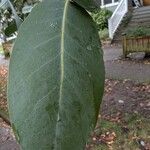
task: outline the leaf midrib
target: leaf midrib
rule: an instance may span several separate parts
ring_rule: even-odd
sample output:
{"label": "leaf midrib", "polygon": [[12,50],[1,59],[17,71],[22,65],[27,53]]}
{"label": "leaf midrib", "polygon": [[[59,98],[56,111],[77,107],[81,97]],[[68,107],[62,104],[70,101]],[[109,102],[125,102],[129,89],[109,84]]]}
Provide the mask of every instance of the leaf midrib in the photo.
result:
{"label": "leaf midrib", "polygon": [[[61,50],[60,55],[60,70],[61,68],[60,77],[60,85],[59,98],[59,109],[60,107],[61,107],[62,95],[63,86],[64,76],[64,51],[65,53],[64,44],[65,31],[65,27],[66,19],[68,4],[69,4],[69,0],[68,0],[65,2],[63,14],[62,24],[61,35],[61,39],[60,52]],[[58,108],[58,115],[57,120],[59,120],[59,110]]]}
{"label": "leaf midrib", "polygon": [[59,113],[61,105],[62,97],[63,91],[62,93],[63,89],[64,75],[64,54],[65,50],[64,46],[65,46],[64,40],[65,34],[65,27],[66,21],[67,11],[69,3],[69,0],[66,0],[64,7],[62,22],[61,35],[60,51],[60,86],[59,95],[58,108],[57,121],[56,125],[55,138],[55,147],[57,143],[56,139],[57,133],[56,135],[58,126],[58,121],[60,120],[60,116]]}

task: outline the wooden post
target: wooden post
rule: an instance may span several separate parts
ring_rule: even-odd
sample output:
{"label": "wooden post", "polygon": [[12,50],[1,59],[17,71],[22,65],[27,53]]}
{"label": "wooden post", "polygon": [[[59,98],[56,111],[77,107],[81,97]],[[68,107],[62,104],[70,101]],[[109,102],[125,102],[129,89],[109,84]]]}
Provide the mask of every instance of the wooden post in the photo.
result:
{"label": "wooden post", "polygon": [[143,0],[140,0],[141,5],[143,6]]}
{"label": "wooden post", "polygon": [[101,6],[104,6],[104,0],[101,0]]}
{"label": "wooden post", "polygon": [[131,13],[133,11],[132,0],[128,0],[128,9]]}
{"label": "wooden post", "polygon": [[127,50],[127,43],[126,34],[124,34],[122,35],[122,39],[123,51],[123,57],[126,58]]}

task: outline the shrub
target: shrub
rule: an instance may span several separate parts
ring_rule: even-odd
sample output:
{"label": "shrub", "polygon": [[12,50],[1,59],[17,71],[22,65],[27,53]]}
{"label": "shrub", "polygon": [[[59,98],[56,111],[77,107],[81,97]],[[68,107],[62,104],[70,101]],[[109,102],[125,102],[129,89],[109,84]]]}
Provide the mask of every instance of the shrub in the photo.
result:
{"label": "shrub", "polygon": [[26,16],[27,18],[28,13],[26,14],[23,13],[23,8],[30,6],[32,6],[32,7],[41,0],[12,0],[13,2],[13,4],[20,18],[22,18],[24,20]]}
{"label": "shrub", "polygon": [[139,27],[135,28],[134,29],[132,28],[131,30],[131,28],[126,31],[127,38],[128,37],[133,37],[146,36],[150,36],[150,28],[146,27]]}
{"label": "shrub", "polygon": [[102,9],[99,11],[97,11],[91,14],[91,16],[92,16],[94,21],[96,22],[98,29],[99,30],[105,30],[103,29],[108,28],[108,19],[111,17],[112,13],[112,12],[106,9]]}
{"label": "shrub", "polygon": [[105,41],[106,40],[109,38],[109,33],[107,28],[103,29],[105,30],[100,30],[99,33],[100,39]]}
{"label": "shrub", "polygon": [[[0,7],[0,33],[4,35],[3,36],[9,37],[17,31],[17,29],[22,22],[29,13],[24,14],[23,12],[23,8],[29,8],[30,5],[31,7],[31,8],[38,2],[41,0],[11,0],[9,1],[13,4],[11,7],[10,3],[6,3],[6,6],[4,7]],[[13,8],[16,11],[14,15],[14,13]]]}

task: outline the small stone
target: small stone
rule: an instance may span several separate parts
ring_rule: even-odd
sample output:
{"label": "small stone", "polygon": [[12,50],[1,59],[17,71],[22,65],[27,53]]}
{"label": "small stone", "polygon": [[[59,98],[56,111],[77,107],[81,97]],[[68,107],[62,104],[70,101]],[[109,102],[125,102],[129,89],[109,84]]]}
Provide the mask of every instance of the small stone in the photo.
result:
{"label": "small stone", "polygon": [[150,102],[146,105],[149,107],[150,107]]}
{"label": "small stone", "polygon": [[96,141],[96,139],[97,138],[93,137],[93,141]]}
{"label": "small stone", "polygon": [[140,141],[141,146],[145,147],[143,146],[145,146],[145,142],[144,141]]}
{"label": "small stone", "polygon": [[124,101],[123,100],[119,100],[117,101],[121,104],[124,104]]}
{"label": "small stone", "polygon": [[140,106],[143,107],[145,105],[142,103],[140,103]]}
{"label": "small stone", "polygon": [[135,110],[134,113],[137,114],[138,114],[138,111]]}
{"label": "small stone", "polygon": [[145,56],[145,52],[137,52],[135,53],[131,53],[127,56],[130,57],[131,59],[142,60],[143,60]]}

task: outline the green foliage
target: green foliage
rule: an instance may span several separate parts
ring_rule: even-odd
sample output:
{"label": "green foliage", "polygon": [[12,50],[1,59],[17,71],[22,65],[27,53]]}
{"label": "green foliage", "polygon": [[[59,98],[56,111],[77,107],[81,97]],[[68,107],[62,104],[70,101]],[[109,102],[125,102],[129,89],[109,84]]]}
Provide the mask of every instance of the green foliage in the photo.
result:
{"label": "green foliage", "polygon": [[35,7],[21,27],[20,26],[18,37],[14,46],[10,62],[8,88],[9,111],[12,124],[14,130],[23,150],[83,150],[90,133],[94,128],[96,123],[104,88],[104,68],[103,55],[96,27],[92,19],[87,12],[81,7],[72,3],[68,0],[64,1],[60,0],[45,0]]}
{"label": "green foliage", "polygon": [[98,11],[95,11],[95,12],[91,14],[93,18],[94,21],[96,22],[98,30],[105,30],[103,29],[108,28],[108,19],[111,17],[112,13],[112,12],[106,9],[102,9]]}
{"label": "green foliage", "polygon": [[17,31],[17,26],[15,20],[12,20],[12,21],[8,23],[8,25],[5,30],[6,31],[4,31],[6,36],[9,37],[10,36]]}
{"label": "green foliage", "polygon": [[26,16],[27,17],[28,14],[23,14],[22,9],[27,6],[31,6],[34,7],[34,5],[38,3],[40,0],[12,0],[14,6],[17,12],[17,13],[20,17],[21,18],[24,20]]}
{"label": "green foliage", "polygon": [[6,35],[10,35],[16,31],[16,25],[15,20],[12,14],[12,12],[10,8],[6,9],[7,10],[0,9],[0,22],[1,34],[4,33],[2,34],[6,33]]}
{"label": "green foliage", "polygon": [[[25,14],[22,12],[23,8],[28,7],[26,6],[31,6],[31,8],[35,6],[34,5],[38,2],[40,1],[38,0],[11,0],[11,3],[6,2],[6,7],[3,8],[2,6],[0,9],[0,27],[1,31],[0,34],[4,34],[3,35],[5,38],[8,37],[12,36],[17,30],[17,29],[22,22],[29,13]],[[14,11],[16,11],[15,13],[14,15]],[[13,5],[10,4],[12,3]]]}
{"label": "green foliage", "polygon": [[128,37],[133,37],[146,36],[150,36],[150,28],[142,27],[139,27],[135,28],[131,28],[126,31],[127,38]]}
{"label": "green foliage", "polygon": [[99,31],[99,33],[100,39],[105,41],[106,40],[109,38],[109,32],[107,28],[104,29]]}

